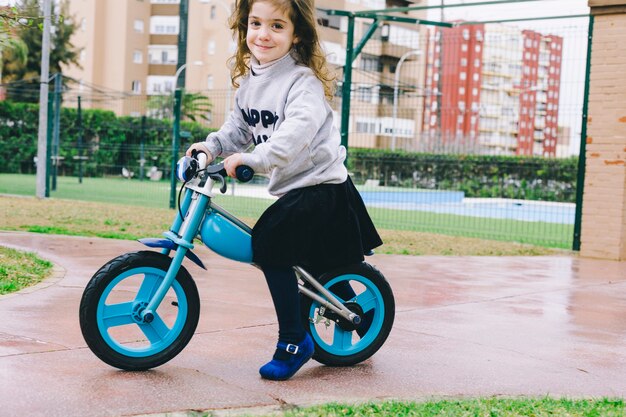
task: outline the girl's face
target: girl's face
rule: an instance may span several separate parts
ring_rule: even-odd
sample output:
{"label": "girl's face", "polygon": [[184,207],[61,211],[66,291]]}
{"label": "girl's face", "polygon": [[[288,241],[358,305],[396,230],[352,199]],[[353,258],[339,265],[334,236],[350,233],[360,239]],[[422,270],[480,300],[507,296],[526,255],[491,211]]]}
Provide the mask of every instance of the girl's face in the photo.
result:
{"label": "girl's face", "polygon": [[289,52],[292,47],[298,40],[294,33],[294,26],[286,11],[278,9],[268,0],[258,0],[253,3],[248,16],[248,22],[246,42],[249,49],[254,57],[258,60],[261,65],[282,57]]}

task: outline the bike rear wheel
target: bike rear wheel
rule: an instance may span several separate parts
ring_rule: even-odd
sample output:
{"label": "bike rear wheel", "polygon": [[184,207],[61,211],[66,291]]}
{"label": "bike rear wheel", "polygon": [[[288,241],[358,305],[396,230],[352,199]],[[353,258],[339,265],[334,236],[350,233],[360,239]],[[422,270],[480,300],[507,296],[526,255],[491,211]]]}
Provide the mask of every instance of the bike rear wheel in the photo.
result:
{"label": "bike rear wheel", "polygon": [[142,322],[141,313],[163,280],[171,262],[171,258],[163,254],[150,251],[140,251],[122,255],[110,261],[96,272],[85,289],[81,301],[79,313],[81,330],[86,343],[95,355],[111,366],[126,370],[146,370],[163,364],[175,357],[185,347],[192,337],[198,322],[200,305],[198,292],[195,283],[185,268],[181,266],[173,283],[159,307],[154,313],[154,319],[149,323]]}
{"label": "bike rear wheel", "polygon": [[322,275],[318,281],[352,311],[360,315],[363,321],[358,327],[328,309],[324,309],[319,303],[303,295],[301,296],[302,320],[304,327],[312,336],[315,346],[314,360],[329,366],[350,366],[366,360],[379,350],[389,335],[393,324],[395,313],[395,302],[391,288],[382,274],[374,267],[364,262],[360,264],[339,269]]}

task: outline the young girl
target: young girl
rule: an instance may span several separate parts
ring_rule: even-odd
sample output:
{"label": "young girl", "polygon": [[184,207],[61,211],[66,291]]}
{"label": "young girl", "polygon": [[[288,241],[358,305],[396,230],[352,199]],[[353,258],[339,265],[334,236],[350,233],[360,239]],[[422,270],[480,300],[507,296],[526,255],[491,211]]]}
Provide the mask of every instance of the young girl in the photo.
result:
{"label": "young girl", "polygon": [[[230,23],[238,41],[238,50],[233,58],[232,80],[237,89],[234,110],[219,131],[211,133],[204,142],[194,144],[186,151],[189,156],[192,150],[205,152],[210,160],[218,156],[227,156],[224,165],[229,175],[234,176],[237,165],[248,165],[258,173],[269,174],[269,193],[280,197],[259,219],[252,231],[253,260],[263,270],[274,303],[279,325],[278,344],[272,360],[259,369],[263,379],[284,380],[294,375],[313,354],[314,346],[311,338],[301,325],[298,285],[292,266],[300,265],[316,274],[341,266],[362,262],[365,253],[382,244],[360,196],[348,176],[344,163],[346,150],[340,143],[340,135],[333,122],[333,114],[328,102],[333,93],[333,79],[327,67],[317,34],[314,0],[238,0]],[[255,147],[251,152],[242,154],[252,143]]]}

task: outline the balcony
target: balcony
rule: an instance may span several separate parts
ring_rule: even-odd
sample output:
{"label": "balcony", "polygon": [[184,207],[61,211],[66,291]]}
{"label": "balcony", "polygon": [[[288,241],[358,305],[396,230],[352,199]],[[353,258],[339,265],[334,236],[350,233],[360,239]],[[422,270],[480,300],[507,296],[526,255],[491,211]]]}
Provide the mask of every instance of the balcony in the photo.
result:
{"label": "balcony", "polygon": [[151,4],[151,16],[179,16],[179,4]]}
{"label": "balcony", "polygon": [[150,41],[149,41],[151,45],[178,45],[178,34],[150,34]]}
{"label": "balcony", "polygon": [[172,64],[149,64],[148,71],[148,75],[167,76],[174,76],[176,72],[176,63]]}

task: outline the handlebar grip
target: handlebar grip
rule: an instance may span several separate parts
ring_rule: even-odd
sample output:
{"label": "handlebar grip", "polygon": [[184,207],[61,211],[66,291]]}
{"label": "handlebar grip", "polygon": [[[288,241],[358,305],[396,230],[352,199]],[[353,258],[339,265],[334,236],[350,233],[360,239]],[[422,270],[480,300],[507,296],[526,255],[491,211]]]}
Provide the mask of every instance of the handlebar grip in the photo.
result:
{"label": "handlebar grip", "polygon": [[241,165],[236,168],[236,175],[237,179],[241,182],[248,182],[253,178],[254,174],[254,170],[248,166],[245,165]]}

